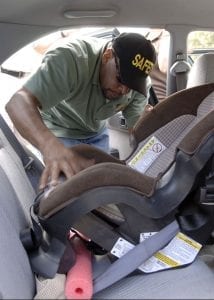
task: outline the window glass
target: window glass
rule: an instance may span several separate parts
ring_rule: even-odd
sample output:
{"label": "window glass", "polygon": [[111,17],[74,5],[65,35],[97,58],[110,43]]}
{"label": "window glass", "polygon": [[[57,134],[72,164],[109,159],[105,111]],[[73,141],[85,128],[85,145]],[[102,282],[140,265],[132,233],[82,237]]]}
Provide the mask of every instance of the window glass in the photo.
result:
{"label": "window glass", "polygon": [[[76,29],[69,29],[55,32],[45,36],[37,40],[18,51],[3,63],[1,66],[3,72],[8,69],[13,70],[18,72],[21,71],[25,74],[31,73],[34,69],[41,61],[42,57],[46,51],[49,47],[56,44],[65,38],[73,38],[84,36],[92,36],[102,38],[108,40],[122,32],[135,32],[140,33],[150,39],[158,52],[160,51],[165,54],[169,52],[164,48],[168,48],[167,40],[168,36],[168,32],[162,29],[158,29],[127,27],[119,27],[115,28],[109,27],[83,27]],[[11,72],[14,76],[17,74]],[[20,77],[24,74],[20,73]]]}
{"label": "window glass", "polygon": [[187,46],[188,56],[191,63],[193,63],[197,57],[204,53],[213,52],[214,52],[214,32],[212,31],[194,31],[189,34],[187,40]]}
{"label": "window glass", "polygon": [[78,38],[89,36],[96,37],[110,41],[115,36],[124,32],[135,32],[143,35],[153,43],[157,53],[157,62],[150,77],[153,88],[159,101],[166,97],[166,75],[168,67],[169,41],[169,34],[165,29],[134,27],[119,27],[115,28],[111,27],[83,27],[81,28],[63,30],[54,32],[48,35],[46,35],[21,49],[4,62],[1,66],[1,72],[17,78],[20,83],[26,80],[31,73],[39,66],[46,51],[50,48],[55,47],[63,40],[80,37]]}

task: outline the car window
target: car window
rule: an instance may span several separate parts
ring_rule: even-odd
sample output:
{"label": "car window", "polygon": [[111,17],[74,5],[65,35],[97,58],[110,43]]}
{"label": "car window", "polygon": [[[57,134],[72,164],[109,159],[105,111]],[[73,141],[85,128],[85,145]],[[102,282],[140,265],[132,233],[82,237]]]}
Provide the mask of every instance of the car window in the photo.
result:
{"label": "car window", "polygon": [[188,56],[192,63],[194,63],[195,59],[203,53],[214,52],[214,32],[212,31],[193,31],[188,35],[187,42],[187,46]]}
{"label": "car window", "polygon": [[151,28],[133,27],[119,27],[115,28],[111,27],[84,27],[76,29],[70,29],[54,32],[39,39],[26,46],[14,54],[1,65],[1,72],[11,75],[20,79],[26,80],[28,77],[40,64],[44,55],[48,48],[56,46],[63,39],[76,37],[87,36],[98,37],[107,41],[124,32],[135,32],[143,35],[153,43],[157,53],[157,60],[158,70],[156,65],[151,75],[151,81],[155,92],[159,100],[166,98],[166,75],[168,67],[169,34],[166,30],[157,28],[149,29]]}
{"label": "car window", "polygon": [[4,73],[8,73],[16,77],[23,77],[30,74],[41,62],[43,56],[46,51],[50,46],[59,42],[64,38],[86,36],[98,37],[103,39],[110,40],[115,36],[123,32],[136,32],[141,34],[145,36],[152,41],[157,50],[157,41],[161,34],[164,29],[153,29],[138,27],[119,27],[115,28],[101,27],[84,27],[77,29],[69,29],[55,32],[45,36],[37,40],[26,46],[18,51],[4,62],[1,66],[1,71]]}

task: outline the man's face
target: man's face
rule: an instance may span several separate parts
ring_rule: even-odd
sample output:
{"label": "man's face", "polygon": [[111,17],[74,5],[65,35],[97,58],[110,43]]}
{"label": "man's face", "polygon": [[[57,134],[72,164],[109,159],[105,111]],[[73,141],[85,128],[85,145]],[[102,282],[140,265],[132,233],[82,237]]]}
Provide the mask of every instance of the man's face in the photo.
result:
{"label": "man's face", "polygon": [[122,84],[120,80],[119,65],[119,60],[112,49],[108,47],[103,54],[100,72],[100,82],[103,93],[106,98],[110,100],[115,100],[128,93],[130,90],[126,85]]}

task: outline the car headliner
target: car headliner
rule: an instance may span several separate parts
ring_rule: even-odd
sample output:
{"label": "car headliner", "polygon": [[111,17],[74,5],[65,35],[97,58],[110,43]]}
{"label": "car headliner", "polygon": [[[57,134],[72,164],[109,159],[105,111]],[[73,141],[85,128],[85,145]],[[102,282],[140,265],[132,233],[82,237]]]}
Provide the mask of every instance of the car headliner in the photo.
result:
{"label": "car headliner", "polygon": [[[145,26],[152,25],[157,27],[168,24],[185,24],[208,27],[213,25],[213,15],[214,9],[213,0],[131,0],[108,0],[104,1],[98,0],[75,0],[73,1],[65,0],[0,0],[0,22],[7,23],[26,24],[40,26],[56,26],[85,25],[112,25]],[[99,11],[112,11],[116,13],[113,17],[101,17],[93,18],[91,17],[66,19],[63,13],[69,10],[74,11],[82,11],[84,17],[84,11],[95,11],[99,16]]]}
{"label": "car headliner", "polygon": [[59,30],[84,26],[118,26],[164,28],[172,34],[177,36],[171,49],[171,57],[175,56],[178,51],[185,53],[186,47],[186,37],[189,32],[193,30],[213,30],[214,26],[213,20],[214,10],[213,0],[104,0],[30,0],[0,0],[0,65],[14,53],[24,46],[49,33]]}

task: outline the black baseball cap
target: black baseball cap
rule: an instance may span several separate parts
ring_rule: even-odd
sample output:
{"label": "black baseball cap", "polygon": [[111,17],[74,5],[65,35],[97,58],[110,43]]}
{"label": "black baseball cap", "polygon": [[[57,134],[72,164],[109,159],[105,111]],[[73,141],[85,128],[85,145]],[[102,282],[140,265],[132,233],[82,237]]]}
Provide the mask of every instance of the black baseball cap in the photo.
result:
{"label": "black baseball cap", "polygon": [[114,51],[119,59],[119,69],[121,81],[124,85],[145,95],[147,95],[147,78],[151,71],[156,61],[156,53],[155,49],[150,40],[148,40],[140,34],[136,33],[123,33],[118,36],[112,41],[112,46]]}

